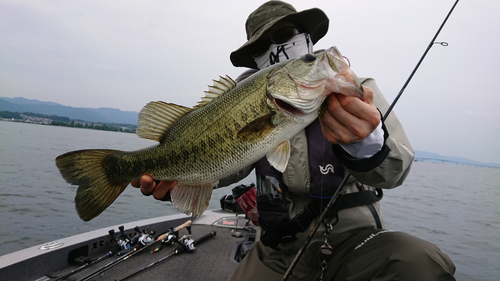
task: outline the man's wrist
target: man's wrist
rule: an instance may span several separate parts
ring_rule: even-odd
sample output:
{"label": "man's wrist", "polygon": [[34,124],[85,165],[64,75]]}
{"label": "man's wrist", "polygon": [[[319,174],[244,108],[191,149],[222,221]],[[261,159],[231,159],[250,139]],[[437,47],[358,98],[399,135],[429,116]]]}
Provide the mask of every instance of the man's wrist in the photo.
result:
{"label": "man's wrist", "polygon": [[382,120],[375,130],[364,139],[357,143],[344,145],[340,145],[348,154],[358,159],[365,159],[371,157],[381,150],[384,144],[384,131],[382,128]]}

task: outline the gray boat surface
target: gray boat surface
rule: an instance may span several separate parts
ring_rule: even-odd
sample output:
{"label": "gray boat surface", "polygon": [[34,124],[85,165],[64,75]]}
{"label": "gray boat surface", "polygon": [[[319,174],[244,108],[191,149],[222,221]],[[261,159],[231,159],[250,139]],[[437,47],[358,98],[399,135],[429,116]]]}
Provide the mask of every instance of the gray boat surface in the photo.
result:
{"label": "gray boat surface", "polygon": [[[155,230],[154,238],[192,219],[191,232],[191,238],[195,240],[215,231],[216,235],[196,245],[195,250],[172,255],[177,244],[162,247],[160,251],[152,254],[152,250],[161,244],[160,242],[131,256],[100,274],[92,275],[105,266],[125,256],[112,255],[92,264],[86,266],[82,269],[61,280],[119,280],[134,272],[170,255],[172,256],[154,265],[127,279],[134,280],[224,280],[234,271],[238,264],[239,254],[242,244],[251,244],[255,239],[255,226],[243,215],[221,210],[208,210],[201,217],[193,219],[183,214],[179,214],[131,222],[123,225],[125,234],[131,237],[137,233],[134,229],[137,225],[143,233]],[[49,242],[5,255],[0,257],[0,280],[35,280],[40,281],[55,280],[79,268],[82,264],[69,263],[79,257],[87,258],[86,262],[106,255],[110,251],[115,254],[121,249],[111,238],[108,232],[112,228],[119,234],[118,229],[119,225],[116,225]],[[181,229],[178,236],[188,235],[187,229]]]}

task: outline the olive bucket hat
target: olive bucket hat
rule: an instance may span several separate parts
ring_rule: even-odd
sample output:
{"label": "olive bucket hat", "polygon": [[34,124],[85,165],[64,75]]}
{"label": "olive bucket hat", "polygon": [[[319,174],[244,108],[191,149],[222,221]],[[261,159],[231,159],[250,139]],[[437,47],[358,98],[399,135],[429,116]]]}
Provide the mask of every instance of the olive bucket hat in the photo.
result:
{"label": "olive bucket hat", "polygon": [[246,26],[247,42],[238,49],[230,54],[230,59],[233,65],[252,68],[258,68],[251,54],[252,44],[259,40],[263,34],[279,21],[286,20],[298,25],[301,31],[309,34],[313,43],[314,44],[325,35],[328,29],[329,19],[323,11],[317,8],[310,9],[299,12],[291,5],[282,1],[268,1],[262,5],[249,15],[245,25]]}

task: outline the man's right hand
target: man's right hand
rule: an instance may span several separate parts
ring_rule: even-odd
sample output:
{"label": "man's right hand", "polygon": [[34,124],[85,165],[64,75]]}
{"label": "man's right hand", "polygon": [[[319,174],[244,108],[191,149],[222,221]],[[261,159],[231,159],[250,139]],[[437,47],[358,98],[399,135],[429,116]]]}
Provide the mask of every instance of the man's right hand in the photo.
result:
{"label": "man's right hand", "polygon": [[177,183],[176,181],[162,181],[157,185],[154,180],[151,176],[147,175],[143,175],[138,179],[131,181],[132,186],[140,189],[143,194],[148,196],[152,194],[155,199],[159,200],[163,199],[167,193],[173,189]]}

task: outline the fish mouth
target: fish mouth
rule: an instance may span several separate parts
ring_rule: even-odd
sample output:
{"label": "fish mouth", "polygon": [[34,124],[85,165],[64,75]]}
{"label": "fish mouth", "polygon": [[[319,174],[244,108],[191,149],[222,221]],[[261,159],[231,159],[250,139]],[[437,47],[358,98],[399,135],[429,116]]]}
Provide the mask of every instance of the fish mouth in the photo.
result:
{"label": "fish mouth", "polygon": [[338,49],[336,47],[332,47],[321,51],[325,54],[324,56],[330,67],[336,74],[334,75],[334,79],[327,79],[326,88],[331,90],[333,94],[334,93],[339,93],[348,96],[354,96],[363,99],[364,95],[363,88],[360,81]]}
{"label": "fish mouth", "polygon": [[325,92],[325,88],[328,76],[326,75],[314,80],[308,80],[288,74],[289,79],[296,85],[296,93],[292,96],[273,95],[273,99],[276,105],[285,111],[296,116],[303,116],[315,111],[326,97]]}
{"label": "fish mouth", "polygon": [[326,77],[315,81],[306,81],[289,75],[290,79],[296,84],[296,92],[292,97],[279,95],[275,94],[270,97],[278,107],[286,112],[295,116],[303,116],[316,111],[326,97],[327,90],[325,90],[326,81]]}
{"label": "fish mouth", "polygon": [[324,100],[327,95],[323,95],[317,98],[309,100],[293,99],[288,99],[276,97],[273,98],[274,103],[281,109],[295,116],[304,116],[313,112],[317,110]]}
{"label": "fish mouth", "polygon": [[307,113],[300,109],[294,106],[290,103],[282,99],[280,99],[274,98],[273,100],[276,105],[281,109],[295,116],[303,116],[307,114]]}
{"label": "fish mouth", "polygon": [[296,86],[294,94],[286,96],[274,94],[270,97],[277,106],[284,111],[295,116],[304,116],[317,111],[326,98],[331,94],[336,93],[348,96],[353,96],[363,99],[363,90],[360,82],[336,47],[332,47],[326,50],[321,50],[314,53],[317,60],[316,66],[323,70],[312,77],[301,77],[288,73],[288,77]]}

